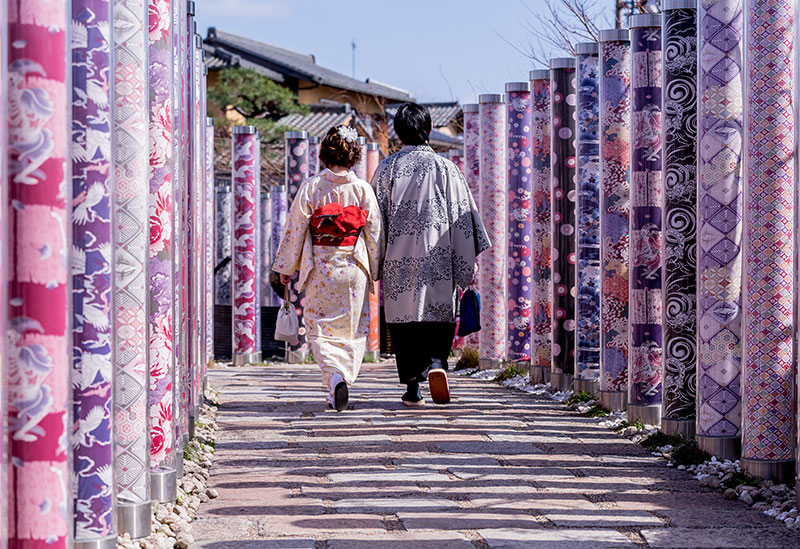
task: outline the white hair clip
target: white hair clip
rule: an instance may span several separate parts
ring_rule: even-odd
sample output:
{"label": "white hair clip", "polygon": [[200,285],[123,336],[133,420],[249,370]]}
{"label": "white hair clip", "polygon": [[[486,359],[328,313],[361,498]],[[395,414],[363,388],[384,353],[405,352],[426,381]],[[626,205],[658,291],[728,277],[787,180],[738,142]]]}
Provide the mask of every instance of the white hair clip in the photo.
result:
{"label": "white hair clip", "polygon": [[345,140],[350,143],[357,141],[358,137],[358,133],[356,129],[343,125],[338,127],[337,132],[339,136]]}

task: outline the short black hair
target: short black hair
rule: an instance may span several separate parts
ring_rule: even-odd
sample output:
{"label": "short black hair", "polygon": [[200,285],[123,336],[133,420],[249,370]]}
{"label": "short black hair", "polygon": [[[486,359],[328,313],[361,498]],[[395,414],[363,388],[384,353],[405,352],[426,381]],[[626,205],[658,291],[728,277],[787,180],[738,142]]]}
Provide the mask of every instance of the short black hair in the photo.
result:
{"label": "short black hair", "polygon": [[394,126],[395,132],[404,145],[422,145],[428,142],[430,133],[432,129],[432,120],[429,110],[425,107],[415,103],[408,102],[402,104],[398,109],[394,118]]}

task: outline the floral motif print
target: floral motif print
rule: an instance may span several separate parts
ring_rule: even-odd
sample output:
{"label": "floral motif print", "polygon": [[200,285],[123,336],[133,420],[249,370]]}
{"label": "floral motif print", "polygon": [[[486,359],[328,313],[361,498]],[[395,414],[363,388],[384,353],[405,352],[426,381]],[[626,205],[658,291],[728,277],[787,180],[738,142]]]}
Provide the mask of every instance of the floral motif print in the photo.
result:
{"label": "floral motif print", "polygon": [[[231,258],[232,226],[233,213],[232,208],[232,195],[230,185],[218,185],[216,189],[216,263],[218,264],[226,258]],[[215,280],[216,294],[215,303],[221,305],[231,305],[231,269],[230,265],[216,273]],[[267,195],[271,208],[272,204],[271,197]],[[271,238],[269,250],[273,250]],[[270,231],[270,239],[272,235]]]}
{"label": "floral motif print", "polygon": [[233,355],[248,355],[256,352],[256,251],[256,169],[257,163],[256,146],[257,142],[255,133],[233,133],[233,198],[234,202],[232,259],[233,271],[232,281],[233,295]]}
{"label": "floral motif print", "polygon": [[[302,183],[308,176],[308,137],[286,137],[286,161],[285,170],[286,184],[288,191],[287,200],[287,207],[290,207]],[[303,318],[303,310],[304,294],[292,288],[289,297],[290,301],[294,306],[299,317],[299,333],[297,345],[287,344],[288,351],[298,353],[302,358],[308,351],[308,345],[306,341],[306,328]],[[362,172],[360,179],[364,179],[364,173],[365,165],[353,167]]]}

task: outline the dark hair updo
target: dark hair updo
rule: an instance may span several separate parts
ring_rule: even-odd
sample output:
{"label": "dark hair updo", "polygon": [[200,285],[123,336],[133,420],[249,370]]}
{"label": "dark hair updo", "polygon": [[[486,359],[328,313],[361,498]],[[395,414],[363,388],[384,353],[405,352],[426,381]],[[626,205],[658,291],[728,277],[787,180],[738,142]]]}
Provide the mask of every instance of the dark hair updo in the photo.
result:
{"label": "dark hair updo", "polygon": [[320,146],[319,159],[327,167],[336,166],[349,169],[356,165],[361,158],[361,147],[357,139],[353,141],[348,141],[344,138],[340,136],[338,130],[341,126],[330,127]]}
{"label": "dark hair updo", "polygon": [[405,145],[409,145],[413,146],[426,144],[429,140],[429,136],[432,130],[432,120],[429,110],[424,106],[414,103],[408,102],[403,104],[398,108],[394,118],[394,129],[401,142]]}

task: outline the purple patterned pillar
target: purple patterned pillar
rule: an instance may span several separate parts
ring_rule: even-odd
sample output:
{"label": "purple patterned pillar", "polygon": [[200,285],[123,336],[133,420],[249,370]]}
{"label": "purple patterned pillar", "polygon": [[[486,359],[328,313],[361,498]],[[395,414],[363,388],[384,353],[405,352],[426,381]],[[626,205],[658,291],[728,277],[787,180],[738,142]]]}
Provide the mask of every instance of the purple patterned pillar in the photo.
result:
{"label": "purple patterned pillar", "polygon": [[114,242],[111,222],[112,216],[113,184],[111,160],[111,97],[108,83],[112,80],[111,37],[106,33],[112,24],[110,0],[73,0],[72,5],[72,230],[72,253],[73,346],[72,361],[73,410],[74,540],[80,544],[89,542],[100,547],[116,547],[113,474],[114,441],[113,432],[114,324],[112,287]]}
{"label": "purple patterned pillar", "polygon": [[8,179],[2,182],[8,193],[7,243],[9,247],[6,348],[8,363],[9,492],[0,497],[8,502],[9,547],[42,547],[66,549],[72,536],[69,409],[71,340],[68,283],[70,213],[66,202],[68,149],[69,91],[67,87],[68,54],[66,33],[69,3],[38,0],[8,2],[7,66],[2,70],[8,78],[7,106],[8,138]]}
{"label": "purple patterned pillar", "polygon": [[625,410],[627,403],[629,324],[629,240],[631,156],[630,152],[631,116],[631,57],[630,32],[626,29],[607,29],[600,31],[600,115],[601,237],[601,342],[600,402],[606,408],[613,411]]}
{"label": "purple patterned pillar", "polygon": [[743,212],[742,161],[743,123],[742,72],[744,50],[742,0],[717,0],[700,4],[698,37],[701,56],[699,64],[698,187],[698,325],[697,406],[696,438],[701,449],[723,459],[738,459],[741,451],[741,333],[742,217]]}
{"label": "purple patterned pillar", "polygon": [[[215,204],[216,210],[216,251],[215,262],[218,266],[222,262],[232,257],[232,223],[233,215],[231,186],[225,184],[216,186],[215,192],[216,196]],[[227,266],[215,274],[215,304],[231,306],[231,266],[229,261]]]}
{"label": "purple patterned pillar", "polygon": [[202,59],[202,41],[199,35],[191,35],[194,40],[193,61],[193,113],[191,131],[192,146],[193,180],[191,202],[192,230],[191,289],[190,330],[192,335],[191,360],[192,375],[193,418],[199,417],[199,409],[202,402],[202,374],[205,364],[205,342],[203,305],[205,286],[203,279],[204,235],[203,197],[205,185],[204,168],[204,144],[202,140],[202,129],[205,125],[205,116],[201,115],[203,66]]}
{"label": "purple patterned pillar", "polygon": [[114,249],[115,269],[113,308],[116,324],[113,337],[115,357],[114,397],[115,401],[115,438],[114,469],[116,486],[118,529],[120,534],[128,533],[134,539],[150,535],[151,509],[149,473],[150,466],[148,426],[149,394],[147,318],[148,212],[149,181],[147,75],[147,2],[143,0],[115,0],[113,13],[114,45],[113,135],[114,157]]}
{"label": "purple patterned pillar", "polygon": [[206,121],[204,154],[205,162],[204,168],[206,177],[204,202],[205,216],[205,298],[204,312],[206,329],[206,355],[208,363],[213,363],[214,359],[214,288],[215,246],[216,241],[215,226],[215,204],[214,200],[215,194],[214,169],[214,119],[207,116]]}
{"label": "purple patterned pillar", "polygon": [[577,198],[576,217],[576,291],[577,295],[576,318],[576,362],[574,391],[595,395],[599,388],[600,350],[600,214],[599,115],[598,42],[576,43],[577,102],[576,107],[576,183]]}
{"label": "purple patterned pillar", "polygon": [[630,420],[656,425],[660,424],[661,416],[663,364],[662,333],[662,191],[661,79],[661,16],[656,14],[638,14],[631,18],[632,70],[632,179],[630,193],[631,221],[630,225],[631,259],[630,288],[630,349],[628,380],[628,414]]}
{"label": "purple patterned pillar", "polygon": [[783,483],[792,478],[795,463],[794,446],[794,401],[793,312],[795,264],[794,234],[795,210],[795,146],[793,100],[795,69],[795,3],[789,0],[754,0],[746,5],[747,20],[746,121],[747,134],[744,208],[745,224],[743,248],[744,256],[742,407],[742,466],[749,474]]}
{"label": "purple patterned pillar", "polygon": [[[474,103],[463,105],[464,147],[464,166],[462,170],[475,202],[479,210],[481,206],[480,183],[480,124],[479,105]],[[479,333],[475,333],[466,337],[465,345],[476,350],[479,344]],[[480,280],[481,276],[480,269],[473,280],[473,287],[480,293],[481,289]]]}
{"label": "purple patterned pillar", "polygon": [[545,69],[530,71],[532,95],[532,122],[531,127],[532,169],[531,185],[532,195],[531,205],[532,211],[532,305],[531,362],[530,377],[532,383],[547,383],[550,379],[552,356],[551,329],[552,302],[551,277],[551,176],[550,151],[551,147],[550,92],[550,71]]}
{"label": "purple patterned pillar", "polygon": [[308,177],[312,177],[316,175],[320,172],[320,163],[319,156],[321,141],[318,136],[309,136],[308,155]]}
{"label": "purple patterned pillar", "polygon": [[576,202],[575,173],[576,160],[575,141],[576,74],[574,58],[557,58],[550,61],[551,85],[551,168],[552,244],[551,266],[552,278],[552,354],[551,385],[558,390],[572,390],[575,368],[575,321],[576,317],[575,224]]}
{"label": "purple patterned pillar", "polygon": [[[4,334],[0,339],[0,549],[6,549],[8,538],[8,463],[9,457],[7,412],[8,400],[8,375],[5,339],[7,333],[7,297],[6,293],[8,265],[8,238],[0,240],[0,334]],[[7,219],[7,169],[6,147],[8,143],[7,125],[4,123],[0,125],[0,179],[3,183],[0,187],[0,226],[4,234],[8,234]],[[7,58],[7,33],[8,29],[7,8],[5,2],[0,8],[0,98],[7,98],[7,66],[5,62]],[[0,119],[7,120],[7,104],[5,99],[0,99]]]}
{"label": "purple patterned pillar", "polygon": [[233,361],[234,367],[262,361],[256,342],[256,310],[257,302],[255,285],[257,281],[256,268],[256,210],[257,204],[256,171],[258,151],[256,129],[252,126],[234,126],[232,140],[232,165],[233,205],[232,240]]}
{"label": "purple patterned pillar", "polygon": [[507,360],[523,363],[526,368],[530,363],[531,343],[531,303],[532,281],[531,258],[531,146],[530,142],[531,120],[531,95],[529,82],[512,82],[505,85],[507,101],[507,208],[507,255],[506,259],[507,279]]}
{"label": "purple patterned pillar", "polygon": [[453,149],[449,151],[449,159],[461,170],[462,174],[465,173],[464,153],[462,149]]}
{"label": "purple patterned pillar", "polygon": [[506,184],[506,134],[505,99],[502,94],[483,94],[479,96],[480,132],[480,151],[481,213],[492,244],[491,248],[479,256],[481,279],[481,329],[479,333],[479,345],[480,367],[484,369],[501,367],[506,359],[507,313],[506,286],[506,211],[507,207]]}
{"label": "purple patterned pillar", "polygon": [[272,232],[273,228],[272,211],[272,204],[271,193],[262,190],[260,197],[260,215],[261,219],[260,230],[260,279],[259,284],[261,295],[261,301],[263,306],[279,306],[279,297],[276,296],[269,282],[269,276],[271,271],[272,247]]}
{"label": "purple patterned pillar", "polygon": [[[308,134],[304,131],[285,132],[285,178],[287,190],[287,201],[285,207],[288,211],[302,183],[308,176]],[[287,344],[287,362],[292,363],[303,363],[308,353],[308,347],[303,316],[304,293],[295,291],[293,284],[297,280],[298,274],[295,274],[289,296],[290,300],[295,307],[300,321],[299,337],[296,345]],[[364,179],[365,163],[364,158],[353,170],[359,178]],[[366,142],[364,138],[359,137],[359,143]],[[273,249],[277,252],[277,246]]]}
{"label": "purple patterned pillar", "polygon": [[173,331],[173,310],[175,303],[173,268],[173,233],[174,221],[179,215],[179,210],[173,207],[174,177],[173,146],[174,132],[172,102],[172,24],[169,0],[149,0],[149,118],[149,232],[150,238],[149,261],[150,410],[151,497],[159,502],[174,501],[177,493],[176,476],[176,445],[173,412],[175,404],[175,363]]}

